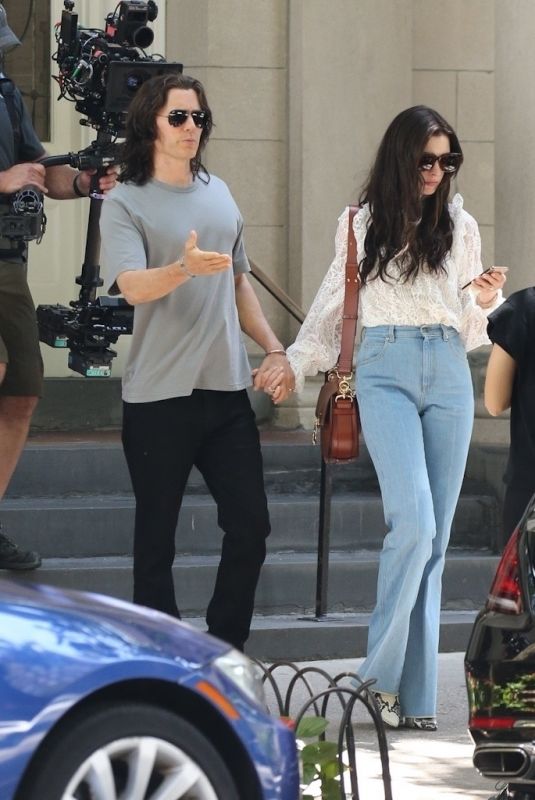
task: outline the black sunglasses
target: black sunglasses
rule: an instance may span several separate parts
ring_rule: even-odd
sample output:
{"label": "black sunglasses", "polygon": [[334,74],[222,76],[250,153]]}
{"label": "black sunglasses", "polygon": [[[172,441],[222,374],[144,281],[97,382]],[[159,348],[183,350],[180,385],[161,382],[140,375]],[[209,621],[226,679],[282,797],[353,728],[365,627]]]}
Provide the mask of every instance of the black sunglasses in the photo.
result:
{"label": "black sunglasses", "polygon": [[432,170],[436,162],[438,162],[440,169],[446,173],[455,173],[460,167],[464,157],[459,153],[446,153],[441,155],[437,155],[428,153],[424,153],[420,159],[418,165],[418,169],[424,171]]}
{"label": "black sunglasses", "polygon": [[179,127],[185,123],[190,115],[194,123],[197,128],[204,128],[209,124],[210,116],[208,111],[197,110],[191,111],[180,109],[172,109],[168,115],[157,115],[166,118],[172,127]]}

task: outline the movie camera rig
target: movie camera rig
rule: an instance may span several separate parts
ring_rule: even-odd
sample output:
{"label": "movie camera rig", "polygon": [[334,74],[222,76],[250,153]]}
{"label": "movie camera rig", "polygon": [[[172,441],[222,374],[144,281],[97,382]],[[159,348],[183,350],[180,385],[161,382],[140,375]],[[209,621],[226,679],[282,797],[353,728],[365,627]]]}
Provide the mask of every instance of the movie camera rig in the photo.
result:
{"label": "movie camera rig", "polygon": [[[66,98],[75,103],[76,110],[85,117],[79,123],[97,130],[96,140],[80,152],[42,158],[41,163],[46,167],[68,164],[79,170],[96,169],[91,185],[89,214],[84,261],[76,283],[81,287],[78,300],[71,301],[69,307],[58,305],[40,305],[37,309],[40,340],[49,346],[69,349],[68,368],[88,377],[108,377],[111,373],[111,362],[117,353],[109,347],[122,335],[132,333],[133,308],[120,298],[97,297],[97,290],[103,283],[98,262],[100,247],[99,221],[102,199],[98,187],[99,178],[109,166],[118,162],[118,141],[124,133],[127,109],[136,91],[148,78],[167,72],[182,72],[183,64],[167,61],[161,56],[149,56],[143,51],[153,43],[154,34],[148,23],[156,20],[158,8],[154,0],[122,0],[106,18],[104,30],[80,27],[73,0],[64,0],[64,11],[55,31],[58,47],[53,59],[58,63],[59,75],[54,77],[60,88],[59,99]],[[27,235],[26,241],[38,237]],[[29,230],[27,220],[24,229]]]}

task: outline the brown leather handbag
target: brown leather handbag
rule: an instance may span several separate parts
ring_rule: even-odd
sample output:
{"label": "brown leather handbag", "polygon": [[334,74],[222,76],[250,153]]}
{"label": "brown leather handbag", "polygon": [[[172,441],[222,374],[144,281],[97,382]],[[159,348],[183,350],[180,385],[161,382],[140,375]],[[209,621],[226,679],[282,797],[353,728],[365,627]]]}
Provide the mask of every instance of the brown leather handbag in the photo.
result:
{"label": "brown leather handbag", "polygon": [[316,417],[313,435],[313,444],[317,442],[319,432],[322,459],[328,463],[339,463],[350,462],[356,459],[359,453],[359,436],[361,428],[357,400],[351,385],[353,377],[353,356],[358,313],[359,285],[357,247],[353,229],[353,219],[359,207],[349,206],[348,245],[345,278],[345,290],[341,344],[340,354],[336,366],[326,373],[325,382],[320,391],[316,407]]}

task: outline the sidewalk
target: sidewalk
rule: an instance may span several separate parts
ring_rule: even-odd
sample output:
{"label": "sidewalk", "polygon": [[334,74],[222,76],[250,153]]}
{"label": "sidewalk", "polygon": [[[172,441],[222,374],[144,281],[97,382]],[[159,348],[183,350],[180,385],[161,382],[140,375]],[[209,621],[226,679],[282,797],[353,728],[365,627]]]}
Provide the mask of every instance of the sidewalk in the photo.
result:
{"label": "sidewalk", "polygon": [[[481,777],[472,764],[473,745],[467,731],[468,710],[463,667],[464,653],[446,653],[439,656],[438,732],[424,734],[417,731],[387,729],[393,796],[395,800],[486,800],[495,793],[495,783]],[[356,742],[360,800],[380,800],[384,797],[380,777],[380,764],[373,725],[361,711],[354,726]],[[301,662],[297,667],[316,666],[334,676],[340,673],[357,669],[363,659]],[[278,684],[285,689],[292,672],[283,667],[276,674]],[[306,691],[296,689],[294,711],[298,711],[307,699]],[[335,723],[341,717],[337,702],[329,706],[327,717]],[[334,739],[337,732],[337,724],[332,724],[327,738]],[[313,686],[323,687],[311,676],[310,681]]]}

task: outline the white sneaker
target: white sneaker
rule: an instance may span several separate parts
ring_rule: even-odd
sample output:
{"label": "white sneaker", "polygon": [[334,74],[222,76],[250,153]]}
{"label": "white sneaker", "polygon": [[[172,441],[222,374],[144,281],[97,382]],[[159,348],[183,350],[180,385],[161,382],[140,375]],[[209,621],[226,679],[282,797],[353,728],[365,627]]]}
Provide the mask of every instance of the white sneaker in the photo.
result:
{"label": "white sneaker", "polygon": [[399,699],[399,695],[390,693],[378,692],[372,692],[378,704],[382,720],[388,726],[394,728],[398,728],[402,722],[401,711]]}

